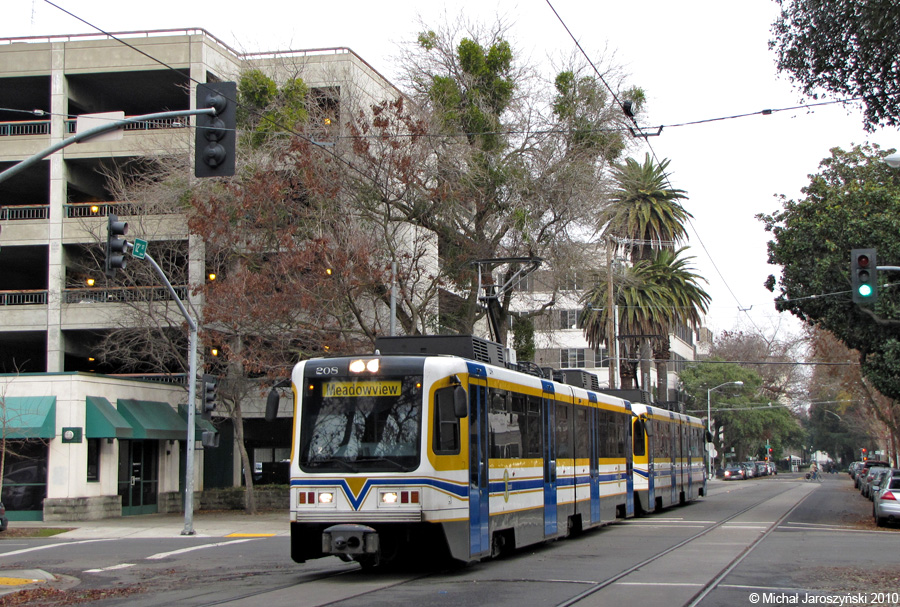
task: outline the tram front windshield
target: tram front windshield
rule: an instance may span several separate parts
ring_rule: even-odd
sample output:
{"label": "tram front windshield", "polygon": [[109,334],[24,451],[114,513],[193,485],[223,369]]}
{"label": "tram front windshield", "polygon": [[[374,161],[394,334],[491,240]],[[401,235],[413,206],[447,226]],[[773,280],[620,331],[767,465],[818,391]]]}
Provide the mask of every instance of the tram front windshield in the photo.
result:
{"label": "tram front windshield", "polygon": [[301,402],[300,413],[301,431],[299,461],[301,468],[308,472],[365,472],[408,471],[416,469],[419,463],[422,408],[422,376],[406,376],[394,378],[384,377],[376,379],[349,379],[345,378],[307,379]]}

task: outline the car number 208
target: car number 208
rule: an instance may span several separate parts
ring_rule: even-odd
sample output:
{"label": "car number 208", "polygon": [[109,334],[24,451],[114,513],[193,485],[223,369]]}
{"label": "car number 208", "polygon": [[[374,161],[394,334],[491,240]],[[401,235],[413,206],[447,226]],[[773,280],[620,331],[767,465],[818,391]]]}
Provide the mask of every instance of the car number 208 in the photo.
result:
{"label": "car number 208", "polygon": [[326,375],[335,375],[339,372],[337,367],[332,366],[330,367],[315,367],[315,375],[319,376]]}

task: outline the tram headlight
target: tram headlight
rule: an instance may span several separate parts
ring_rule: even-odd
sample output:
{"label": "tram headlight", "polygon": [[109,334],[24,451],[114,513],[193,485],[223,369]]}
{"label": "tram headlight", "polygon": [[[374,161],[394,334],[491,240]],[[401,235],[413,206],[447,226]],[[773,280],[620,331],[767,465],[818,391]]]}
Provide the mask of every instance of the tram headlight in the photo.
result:
{"label": "tram headlight", "polygon": [[385,507],[420,503],[420,490],[415,490],[387,489],[379,491],[379,506],[385,506]]}
{"label": "tram headlight", "polygon": [[362,359],[358,359],[351,361],[348,368],[351,373],[360,373],[367,371],[374,374],[379,372],[380,368],[380,360],[376,358],[367,361]]}

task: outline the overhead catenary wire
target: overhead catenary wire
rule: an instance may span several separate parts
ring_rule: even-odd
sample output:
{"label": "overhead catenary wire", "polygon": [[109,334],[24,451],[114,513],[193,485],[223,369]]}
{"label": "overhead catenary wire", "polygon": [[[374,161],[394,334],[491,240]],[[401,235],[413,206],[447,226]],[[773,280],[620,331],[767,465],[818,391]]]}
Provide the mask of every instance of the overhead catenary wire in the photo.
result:
{"label": "overhead catenary wire", "polygon": [[[756,111],[659,125],[655,127],[641,126],[635,116],[626,113],[634,127],[640,131],[650,128],[656,129],[683,127],[758,116],[767,116],[780,112],[839,104],[845,104],[863,101],[862,97],[825,101],[779,108],[769,108]],[[279,123],[270,116],[262,114],[261,118],[276,126],[280,132],[292,134],[302,139],[370,181],[375,179],[362,169],[327,147],[323,147],[306,135]],[[174,67],[126,41],[49,0],[43,1],[110,38],[170,70],[183,74]],[[553,5],[550,0],[545,1],[617,104],[624,109],[624,103],[603,76]],[[438,138],[467,137],[469,133],[435,133],[426,132],[413,134],[401,133],[361,135],[331,135],[335,139],[430,137]],[[723,275],[693,222],[688,219],[688,223],[696,237],[697,241],[725,286],[737,303],[740,311],[746,314],[751,323],[759,330],[752,317],[747,314],[748,307],[743,306]],[[533,134],[562,134],[568,131],[561,129],[543,129],[533,131],[511,130],[500,130],[482,134],[512,135]],[[28,110],[0,107],[1,111],[18,112],[41,116],[52,114],[41,109]],[[596,132],[620,132],[629,130],[626,126],[592,129]],[[783,301],[790,301],[835,295],[840,293],[815,295]],[[655,160],[659,162],[656,152],[647,138],[643,137]],[[189,76],[191,81],[197,84],[203,84]]]}

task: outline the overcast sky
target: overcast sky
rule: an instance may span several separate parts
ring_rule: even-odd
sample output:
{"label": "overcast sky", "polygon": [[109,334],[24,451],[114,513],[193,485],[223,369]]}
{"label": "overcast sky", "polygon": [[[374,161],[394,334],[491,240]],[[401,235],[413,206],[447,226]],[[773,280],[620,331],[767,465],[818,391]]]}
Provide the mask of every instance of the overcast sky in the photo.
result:
{"label": "overcast sky", "polygon": [[[630,75],[630,82],[644,88],[650,100],[643,119],[647,125],[666,125],[661,134],[648,140],[658,158],[670,158],[671,183],[689,194],[685,207],[694,215],[690,244],[697,271],[709,281],[707,290],[713,297],[708,322],[714,331],[757,327],[769,333],[797,329],[797,323],[774,311],[771,294],[762,286],[767,276],[779,270],[766,264],[766,234],[754,215],[778,210],[776,193],[795,198],[832,147],[874,142],[885,148],[900,147],[900,133],[890,130],[866,134],[858,111],[840,104],[759,114],[762,110],[792,108],[805,103],[786,78],[778,76],[767,44],[778,5],[772,0],[729,2],[718,0],[632,0],[628,2],[601,0],[550,0],[555,9],[594,62],[620,64]],[[568,57],[577,48],[546,0],[460,0],[453,2],[331,0],[327,2],[295,0],[257,0],[234,11],[236,3],[159,0],[147,3],[100,0],[53,0],[55,4],[108,32],[201,27],[241,52],[332,47],[349,47],[389,79],[393,78],[392,57],[397,56],[397,45],[415,37],[419,14],[426,23],[441,23],[444,13],[492,23],[498,14],[511,24],[511,43],[550,77],[552,58]],[[43,0],[4,0],[0,37],[87,33],[97,31]],[[752,116],[681,126],[677,124],[743,115]],[[632,155],[642,160],[646,148],[637,148]]]}

